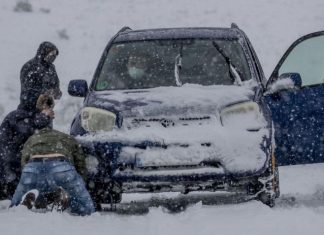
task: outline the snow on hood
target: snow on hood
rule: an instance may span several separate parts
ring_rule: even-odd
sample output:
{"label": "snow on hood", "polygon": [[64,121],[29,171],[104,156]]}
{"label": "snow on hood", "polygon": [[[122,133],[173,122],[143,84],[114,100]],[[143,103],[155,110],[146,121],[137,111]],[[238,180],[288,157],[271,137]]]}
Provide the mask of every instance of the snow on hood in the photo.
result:
{"label": "snow on hood", "polygon": [[[245,129],[235,128],[231,126],[222,126],[218,117],[214,114],[209,121],[193,123],[187,126],[179,125],[171,126],[166,128],[161,125],[142,126],[130,129],[125,128],[103,133],[90,134],[86,136],[79,137],[80,141],[109,142],[121,142],[128,146],[123,148],[119,158],[119,162],[134,163],[139,166],[157,166],[180,165],[195,165],[199,164],[203,161],[216,161],[220,162],[227,172],[237,173],[246,172],[255,172],[264,167],[267,157],[261,146],[266,144],[264,142],[264,137],[269,137],[269,132],[267,128],[262,128],[258,131],[249,132]],[[165,149],[159,147],[155,147],[144,149],[140,149],[132,146],[145,141],[157,142],[169,147]],[[207,142],[211,146],[204,146]]]}
{"label": "snow on hood", "polygon": [[[258,171],[264,166],[266,159],[266,154],[261,148],[263,137],[268,135],[268,131],[264,128],[258,132],[249,132],[245,130],[234,130],[220,125],[214,119],[215,123],[192,129],[183,127],[169,128],[172,130],[161,129],[156,134],[154,129],[148,128],[146,133],[141,131],[142,141],[147,137],[157,140],[162,138],[164,143],[169,146],[167,149],[155,148],[151,148],[144,150],[132,147],[127,147],[123,149],[119,161],[124,162],[129,162],[136,161],[136,165],[141,166],[157,166],[180,165],[197,165],[204,161],[216,161],[220,162],[225,171],[238,173],[247,171],[252,172]],[[127,135],[133,135],[133,132],[126,131]],[[200,145],[205,143],[210,143],[210,146]],[[185,144],[189,144],[188,147],[180,147]],[[177,145],[171,146],[174,143],[180,143]],[[136,137],[140,140],[140,134]]]}
{"label": "snow on hood", "polygon": [[[121,91],[100,92],[100,102],[114,103],[116,108],[128,110],[131,117],[124,116],[124,123],[121,129],[116,128],[110,132],[99,132],[80,137],[80,141],[109,142],[120,142],[130,147],[124,147],[120,155],[119,162],[135,162],[141,166],[195,165],[207,160],[218,161],[228,172],[255,172],[264,167],[267,156],[260,146],[264,144],[264,137],[269,135],[263,115],[258,119],[251,116],[236,120],[234,125],[223,126],[220,121],[219,110],[228,104],[251,100],[254,93],[251,89],[254,83],[247,83],[242,86],[213,86],[185,85],[181,87],[163,87],[138,91],[125,92]],[[135,117],[139,118],[148,116],[152,117],[152,113],[156,117],[163,117],[169,120],[175,120],[174,125],[164,127],[158,122],[128,127],[126,123]],[[169,147],[166,149],[157,147],[142,149],[131,147],[144,141],[156,142]],[[263,127],[258,131],[247,131],[246,125],[240,126],[237,122],[242,123],[251,122]],[[209,118],[188,121],[179,119],[184,114],[201,117],[206,113]],[[209,146],[204,146],[207,142]]]}
{"label": "snow on hood", "polygon": [[180,87],[162,87],[140,90],[112,91],[96,92],[96,97],[94,103],[97,106],[111,106],[122,112],[123,117],[156,116],[182,115],[189,116],[195,113],[203,114],[214,113],[221,108],[229,104],[249,100],[253,97],[254,93],[252,88],[255,83],[250,82],[242,86],[227,86],[223,85],[205,86],[193,84],[186,84]]}

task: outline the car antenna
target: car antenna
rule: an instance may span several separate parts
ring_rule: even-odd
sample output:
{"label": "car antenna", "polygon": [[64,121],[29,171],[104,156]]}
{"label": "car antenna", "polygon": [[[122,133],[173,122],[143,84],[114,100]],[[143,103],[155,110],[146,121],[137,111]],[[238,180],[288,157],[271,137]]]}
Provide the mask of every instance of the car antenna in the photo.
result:
{"label": "car antenna", "polygon": [[119,33],[127,31],[131,31],[132,29],[130,27],[126,26],[122,27],[118,32]]}
{"label": "car antenna", "polygon": [[231,28],[239,29],[238,25],[236,23],[232,22],[231,24]]}

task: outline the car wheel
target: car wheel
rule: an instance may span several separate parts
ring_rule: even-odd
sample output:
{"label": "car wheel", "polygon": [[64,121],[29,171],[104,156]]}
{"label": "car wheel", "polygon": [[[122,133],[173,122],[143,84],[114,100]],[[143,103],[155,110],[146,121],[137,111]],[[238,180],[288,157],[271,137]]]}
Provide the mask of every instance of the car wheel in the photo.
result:
{"label": "car wheel", "polygon": [[112,181],[107,183],[97,182],[92,182],[92,187],[88,187],[89,192],[95,204],[95,206],[97,210],[101,210],[101,204],[115,204],[121,202],[122,198],[121,184]]}
{"label": "car wheel", "polygon": [[275,196],[277,198],[279,198],[280,194],[279,179],[279,173],[278,166],[276,166],[274,174],[274,178],[273,182],[274,186],[273,184]]}
{"label": "car wheel", "polygon": [[113,192],[109,192],[109,196],[107,197],[110,197],[110,200],[106,202],[110,203],[114,203],[112,204],[119,203],[120,203],[122,199],[122,194],[120,193]]}
{"label": "car wheel", "polygon": [[279,171],[274,154],[273,153],[271,159],[269,163],[269,167],[265,176],[258,180],[263,184],[263,190],[258,193],[257,198],[259,200],[270,207],[274,207],[275,205],[275,199],[279,197],[280,196],[279,177]]}
{"label": "car wheel", "polygon": [[263,203],[268,206],[272,208],[273,206],[274,208],[275,204],[276,195],[270,192],[262,192],[258,195],[258,199]]}

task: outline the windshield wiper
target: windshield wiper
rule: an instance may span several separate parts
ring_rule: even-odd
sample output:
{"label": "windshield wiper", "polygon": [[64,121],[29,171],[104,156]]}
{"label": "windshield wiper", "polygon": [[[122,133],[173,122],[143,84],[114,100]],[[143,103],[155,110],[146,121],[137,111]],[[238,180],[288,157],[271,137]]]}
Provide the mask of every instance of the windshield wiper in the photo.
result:
{"label": "windshield wiper", "polygon": [[175,58],[175,67],[174,71],[175,75],[175,81],[177,86],[182,86],[182,83],[180,79],[180,71],[182,67],[182,46],[183,48],[182,43],[180,47],[180,51],[179,53]]}
{"label": "windshield wiper", "polygon": [[212,41],[213,45],[220,54],[222,55],[226,62],[229,68],[229,72],[231,77],[234,81],[234,84],[237,85],[242,85],[242,79],[239,73],[238,72],[237,68],[232,64],[231,60],[224,52],[220,47],[215,41]]}

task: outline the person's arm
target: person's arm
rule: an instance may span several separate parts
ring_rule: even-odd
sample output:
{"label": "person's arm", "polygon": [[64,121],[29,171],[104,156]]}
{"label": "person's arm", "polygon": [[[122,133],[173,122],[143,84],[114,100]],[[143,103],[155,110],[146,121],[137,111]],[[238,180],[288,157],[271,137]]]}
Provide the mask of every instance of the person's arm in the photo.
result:
{"label": "person's arm", "polygon": [[[11,123],[11,128],[16,132],[20,133],[20,135],[25,137],[25,139],[26,139],[34,133],[35,127],[33,122],[34,122],[33,118],[31,117],[28,117],[24,118],[20,118],[11,120],[12,124]],[[18,140],[14,141],[18,143],[21,140]]]}
{"label": "person's arm", "polygon": [[45,75],[43,81],[43,93],[50,92],[48,93],[54,97],[54,99],[60,99],[62,95],[62,93],[60,89],[60,82],[57,74],[54,65],[51,65],[49,69],[51,75]]}
{"label": "person's arm", "polygon": [[44,72],[43,68],[37,62],[33,60],[31,60],[24,65],[21,70],[20,77],[21,87],[21,91],[30,91],[28,90],[35,91],[39,91],[41,83],[39,81],[40,78]]}
{"label": "person's arm", "polygon": [[74,138],[72,139],[73,143],[73,147],[72,154],[75,167],[78,172],[83,178],[86,182],[87,177],[87,173],[86,164],[85,160],[86,156],[83,151],[81,146]]}
{"label": "person's arm", "polygon": [[32,137],[30,137],[26,142],[23,147],[23,148],[21,152],[21,167],[23,168],[24,166],[29,160],[32,153],[31,151],[32,149]]}
{"label": "person's arm", "polygon": [[44,111],[45,112],[36,113],[33,119],[33,122],[35,129],[41,129],[50,126],[52,122],[52,116],[54,116],[54,114],[50,113],[51,112],[47,113]]}

